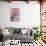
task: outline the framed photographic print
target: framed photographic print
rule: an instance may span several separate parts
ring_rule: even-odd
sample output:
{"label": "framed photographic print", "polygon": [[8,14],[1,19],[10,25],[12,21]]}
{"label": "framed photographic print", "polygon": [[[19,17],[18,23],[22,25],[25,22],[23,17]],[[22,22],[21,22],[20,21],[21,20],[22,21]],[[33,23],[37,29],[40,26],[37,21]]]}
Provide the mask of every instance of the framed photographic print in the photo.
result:
{"label": "framed photographic print", "polygon": [[10,11],[10,20],[14,22],[20,21],[20,8],[11,8]]}

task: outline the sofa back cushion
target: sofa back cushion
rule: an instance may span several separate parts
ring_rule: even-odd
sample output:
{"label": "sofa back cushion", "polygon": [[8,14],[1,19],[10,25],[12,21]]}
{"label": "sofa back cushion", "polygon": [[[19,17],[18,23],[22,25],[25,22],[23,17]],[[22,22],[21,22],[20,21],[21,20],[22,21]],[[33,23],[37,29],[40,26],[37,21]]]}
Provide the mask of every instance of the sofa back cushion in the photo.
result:
{"label": "sofa back cushion", "polygon": [[14,33],[20,33],[21,29],[22,28],[14,28]]}

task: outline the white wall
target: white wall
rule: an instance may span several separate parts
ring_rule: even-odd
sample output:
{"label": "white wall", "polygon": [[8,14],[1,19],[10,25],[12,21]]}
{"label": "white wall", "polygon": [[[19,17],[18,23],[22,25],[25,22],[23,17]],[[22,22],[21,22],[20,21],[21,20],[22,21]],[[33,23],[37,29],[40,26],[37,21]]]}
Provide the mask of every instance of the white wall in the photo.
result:
{"label": "white wall", "polygon": [[[25,2],[16,2],[18,1],[10,3],[6,2],[1,2],[0,0],[0,26],[3,26],[12,27],[10,26],[15,27],[29,27],[36,26],[40,26],[40,4],[37,2],[33,2],[33,1],[28,4]],[[11,22],[10,19],[10,8],[20,8],[20,21],[18,22]]]}

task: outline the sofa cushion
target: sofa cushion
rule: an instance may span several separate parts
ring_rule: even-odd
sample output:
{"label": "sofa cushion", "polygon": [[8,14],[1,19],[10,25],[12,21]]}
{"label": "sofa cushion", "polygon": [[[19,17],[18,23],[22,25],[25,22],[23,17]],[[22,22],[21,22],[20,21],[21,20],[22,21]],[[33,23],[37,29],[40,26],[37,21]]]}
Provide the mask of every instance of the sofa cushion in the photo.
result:
{"label": "sofa cushion", "polygon": [[[34,37],[32,36],[27,35],[23,35],[15,33],[15,34],[9,36],[9,37],[11,40],[15,39],[16,40],[20,40],[21,42],[32,42],[33,39],[34,41]],[[25,41],[23,41],[23,40],[24,40]]]}
{"label": "sofa cushion", "polygon": [[21,29],[19,28],[14,28],[14,33],[20,33]]}
{"label": "sofa cushion", "polygon": [[26,34],[27,30],[27,28],[23,28],[22,30],[21,28],[21,32],[23,35]]}

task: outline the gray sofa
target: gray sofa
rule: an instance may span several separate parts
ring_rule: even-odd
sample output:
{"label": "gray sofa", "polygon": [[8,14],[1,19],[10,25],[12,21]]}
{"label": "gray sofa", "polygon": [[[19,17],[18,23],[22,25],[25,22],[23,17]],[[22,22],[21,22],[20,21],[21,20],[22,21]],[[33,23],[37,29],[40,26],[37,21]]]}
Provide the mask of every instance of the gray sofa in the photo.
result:
{"label": "gray sofa", "polygon": [[24,36],[21,32],[21,29],[27,29],[25,28],[15,28],[11,27],[7,30],[11,33],[10,34],[9,36],[4,36],[4,40],[10,39],[11,40],[15,39],[16,40],[20,40],[21,43],[30,43],[34,41],[34,37],[32,35],[32,31],[31,31],[29,36],[28,33],[24,34]]}
{"label": "gray sofa", "polygon": [[[32,30],[30,33],[31,35],[25,34],[24,35],[21,33],[21,29],[23,28],[14,28],[14,30],[12,31],[8,30],[13,34],[11,34],[6,38],[10,38],[10,40],[16,39],[14,40],[20,40],[21,43],[28,43],[33,42],[34,38],[33,35],[32,37]],[[10,27],[9,29],[11,29]],[[23,29],[25,29],[24,27]]]}

